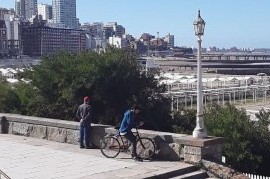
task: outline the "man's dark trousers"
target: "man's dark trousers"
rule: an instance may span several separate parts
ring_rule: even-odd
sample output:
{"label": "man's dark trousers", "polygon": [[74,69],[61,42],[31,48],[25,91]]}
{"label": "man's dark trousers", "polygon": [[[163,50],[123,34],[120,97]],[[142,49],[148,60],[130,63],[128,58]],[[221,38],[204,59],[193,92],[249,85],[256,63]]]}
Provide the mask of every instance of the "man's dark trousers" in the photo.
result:
{"label": "man's dark trousers", "polygon": [[128,131],[124,136],[131,142],[132,146],[132,152],[131,153],[132,157],[133,157],[137,156],[136,149],[136,138],[133,133],[132,131]]}
{"label": "man's dark trousers", "polygon": [[80,121],[80,146],[82,147],[84,146],[84,142],[85,142],[85,146],[88,147],[90,147],[90,135],[91,123],[87,122],[89,121],[84,122],[86,121],[82,121],[81,123]]}

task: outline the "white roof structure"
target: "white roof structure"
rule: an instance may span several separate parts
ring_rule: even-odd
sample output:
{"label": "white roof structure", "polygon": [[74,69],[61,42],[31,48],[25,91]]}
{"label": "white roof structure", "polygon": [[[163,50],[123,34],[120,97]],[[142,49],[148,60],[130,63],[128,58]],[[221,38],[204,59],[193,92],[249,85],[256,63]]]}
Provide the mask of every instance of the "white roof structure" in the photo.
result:
{"label": "white roof structure", "polygon": [[[205,83],[210,83],[214,84],[214,83],[218,84],[225,83],[236,83],[247,84],[248,82],[249,81],[254,80],[254,82],[258,82],[262,77],[260,76],[255,75],[249,76],[234,76],[222,75],[224,76],[214,77],[210,77],[204,78],[203,76],[202,82]],[[163,73],[159,76],[160,82],[160,84],[165,84],[170,85],[179,83],[180,84],[193,84],[197,82],[197,78],[196,75],[182,75],[178,73]],[[266,80],[268,79],[268,80],[270,84],[270,77],[264,76],[263,78]]]}
{"label": "white roof structure", "polygon": [[17,69],[9,68],[0,68],[0,77],[3,76],[1,77],[7,80],[7,82],[8,82],[13,84],[19,82],[19,81],[20,80],[16,79],[18,72],[22,72],[25,70],[22,68],[15,68]]}
{"label": "white roof structure", "polygon": [[18,79],[10,78],[5,79],[10,83],[14,84],[19,82],[19,80]]}
{"label": "white roof structure", "polygon": [[176,83],[178,82],[179,83],[181,82],[177,80],[173,80],[169,79],[167,80],[160,80],[159,83],[162,84],[168,84],[166,85]]}
{"label": "white roof structure", "polygon": [[9,68],[0,68],[0,71],[2,76],[6,76],[8,74],[14,74],[14,75],[18,73],[15,69]]}

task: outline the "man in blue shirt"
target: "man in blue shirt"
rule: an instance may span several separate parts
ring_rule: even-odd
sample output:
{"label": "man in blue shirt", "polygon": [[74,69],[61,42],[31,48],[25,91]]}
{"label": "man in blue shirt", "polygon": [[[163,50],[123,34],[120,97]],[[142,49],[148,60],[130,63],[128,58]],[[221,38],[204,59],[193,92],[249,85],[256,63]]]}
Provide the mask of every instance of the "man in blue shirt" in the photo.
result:
{"label": "man in blue shirt", "polygon": [[131,142],[132,146],[132,150],[131,155],[134,160],[141,160],[137,157],[136,150],[136,137],[131,130],[132,130],[132,128],[141,126],[144,124],[142,120],[141,123],[138,119],[138,114],[139,114],[141,110],[141,106],[139,105],[134,105],[132,109],[131,110],[127,110],[124,114],[123,120],[122,120],[120,128],[119,127],[120,135],[126,136],[125,137]]}

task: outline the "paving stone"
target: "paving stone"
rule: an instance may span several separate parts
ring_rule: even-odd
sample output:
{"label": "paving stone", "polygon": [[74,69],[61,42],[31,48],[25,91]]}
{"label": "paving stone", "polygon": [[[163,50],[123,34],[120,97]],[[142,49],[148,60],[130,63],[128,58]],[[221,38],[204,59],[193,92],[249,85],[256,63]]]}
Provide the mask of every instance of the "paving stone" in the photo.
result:
{"label": "paving stone", "polygon": [[184,168],[191,165],[176,161],[172,162],[166,161],[153,161],[137,162],[130,159],[130,154],[122,154],[118,157],[114,159],[105,158],[101,153],[99,149],[79,149],[79,146],[65,143],[61,143],[29,137],[6,134],[0,134],[0,169],[13,179],[28,179],[32,178],[47,179],[80,179],[95,178],[99,179],[106,178],[115,178],[119,179],[126,178],[132,179],[141,178],[144,176],[150,177],[151,173],[155,174],[161,170],[166,172],[166,170],[171,171],[172,168]]}

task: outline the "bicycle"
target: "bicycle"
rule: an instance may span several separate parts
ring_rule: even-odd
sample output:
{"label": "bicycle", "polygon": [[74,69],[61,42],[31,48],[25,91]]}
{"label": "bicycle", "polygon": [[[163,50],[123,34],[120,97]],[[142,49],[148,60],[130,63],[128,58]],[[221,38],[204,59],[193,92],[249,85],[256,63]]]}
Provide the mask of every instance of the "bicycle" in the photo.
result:
{"label": "bicycle", "polygon": [[[129,152],[130,150],[131,143],[122,135],[121,136],[119,131],[118,130],[118,134],[111,136],[106,136],[101,140],[100,147],[101,152],[105,157],[110,158],[114,158],[118,156],[121,151],[124,152]],[[155,153],[156,147],[154,142],[152,139],[145,137],[141,137],[139,133],[137,127],[135,132],[136,139],[136,143],[137,151],[136,149],[137,156],[144,160],[147,160],[151,158]]]}

